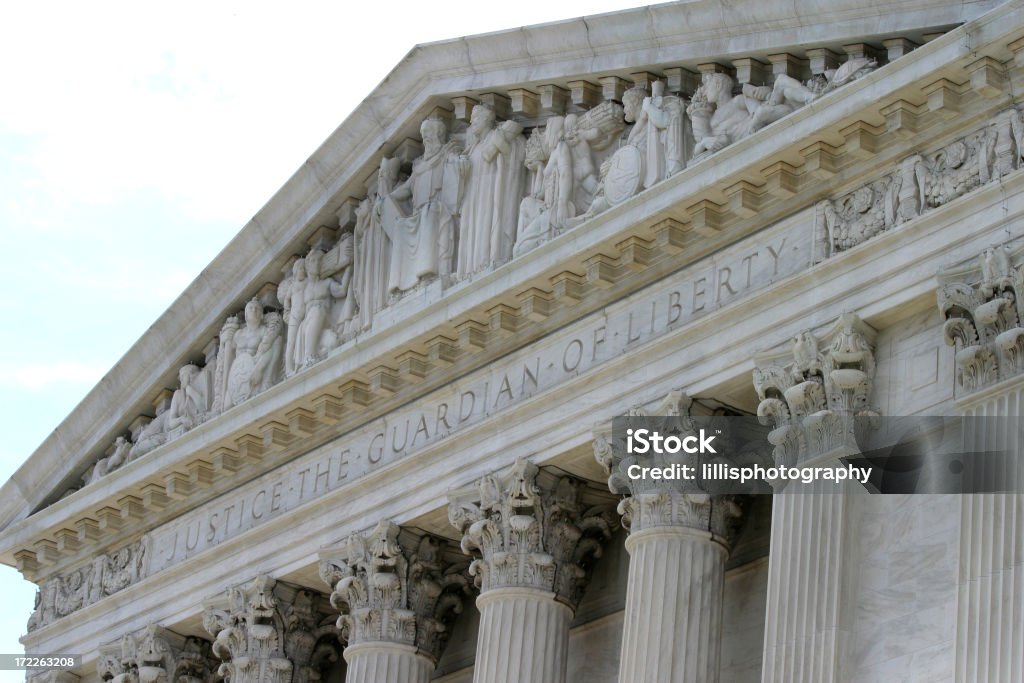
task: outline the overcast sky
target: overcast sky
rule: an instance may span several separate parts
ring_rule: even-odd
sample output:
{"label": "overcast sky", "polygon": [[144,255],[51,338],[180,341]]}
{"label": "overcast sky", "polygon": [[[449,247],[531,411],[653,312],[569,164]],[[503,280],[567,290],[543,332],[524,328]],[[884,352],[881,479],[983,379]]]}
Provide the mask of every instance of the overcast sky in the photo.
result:
{"label": "overcast sky", "polygon": [[[0,15],[0,251],[7,259],[2,275],[0,345],[0,481],[6,480],[226,243],[415,44],[641,5],[627,0],[472,2],[334,2],[181,2],[171,3],[107,2],[5,3]],[[19,652],[35,589],[12,569],[0,566],[0,653]],[[0,683],[25,680],[23,672],[0,672]]]}

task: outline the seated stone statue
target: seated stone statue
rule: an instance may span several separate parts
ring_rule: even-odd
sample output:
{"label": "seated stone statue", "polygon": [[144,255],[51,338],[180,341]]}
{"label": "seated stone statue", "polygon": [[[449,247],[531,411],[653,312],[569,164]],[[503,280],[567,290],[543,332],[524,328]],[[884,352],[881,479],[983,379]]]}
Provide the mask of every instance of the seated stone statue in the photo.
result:
{"label": "seated stone statue", "polygon": [[145,426],[138,435],[129,453],[129,461],[134,459],[177,437],[202,422],[207,414],[204,405],[206,400],[194,382],[200,373],[200,367],[188,363],[179,370],[179,388],[173,393],[169,406],[158,413],[156,417]]}

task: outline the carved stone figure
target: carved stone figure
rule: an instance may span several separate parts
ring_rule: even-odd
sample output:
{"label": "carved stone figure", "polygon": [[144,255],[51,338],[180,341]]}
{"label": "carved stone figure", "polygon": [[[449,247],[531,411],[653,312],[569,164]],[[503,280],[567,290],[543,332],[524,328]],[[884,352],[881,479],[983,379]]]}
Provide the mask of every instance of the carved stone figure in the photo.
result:
{"label": "carved stone figure", "polygon": [[387,301],[389,268],[391,257],[391,246],[381,223],[381,208],[385,197],[389,195],[396,185],[401,164],[399,159],[385,157],[382,161],[378,173],[376,187],[372,195],[363,200],[356,209],[356,221],[354,229],[354,256],[352,289],[358,315],[357,330],[362,331],[369,329],[375,314],[385,307]]}
{"label": "carved stone figure", "polygon": [[413,162],[412,175],[387,196],[381,210],[382,225],[391,242],[391,259],[388,282],[389,293],[400,293],[411,289],[423,281],[452,274],[455,258],[457,218],[468,161],[460,155],[459,144],[447,140],[447,128],[443,121],[432,117],[422,123],[420,128],[425,153]]}
{"label": "carved stone figure", "polygon": [[237,315],[228,318],[220,333],[217,395],[220,402],[214,404],[222,410],[226,410],[269,388],[281,378],[282,322],[280,314],[276,312],[264,313],[262,303],[255,297],[246,304],[244,312],[244,326],[239,325]]}
{"label": "carved stone figure", "polygon": [[296,370],[311,365],[320,360],[344,338],[349,321],[353,320],[355,307],[354,297],[350,296],[353,256],[353,238],[351,233],[345,232],[341,236],[337,244],[325,253],[315,247],[304,259],[306,276],[302,298],[304,313],[299,324],[291,354],[293,365]]}
{"label": "carved stone figure", "polygon": [[604,149],[619,136],[625,126],[622,107],[612,102],[606,102],[580,115],[555,116],[548,119],[542,136],[532,136],[527,148],[527,167],[535,171],[535,180],[531,194],[521,202],[514,255],[521,255],[572,226],[572,219],[591,203],[599,184],[591,150]]}
{"label": "carved stone figure", "polygon": [[287,377],[292,376],[297,370],[295,356],[298,343],[299,327],[305,315],[305,305],[304,300],[306,277],[306,268],[304,259],[300,258],[293,263],[291,274],[280,283],[278,290],[278,298],[283,307],[283,316],[286,332],[284,359],[284,370]]}
{"label": "carved stone figure", "polygon": [[139,457],[159,446],[180,436],[206,419],[209,412],[210,401],[207,387],[197,379],[201,376],[200,368],[192,363],[182,367],[179,373],[179,388],[175,390],[167,408],[158,413],[156,417],[146,425],[138,435],[129,453],[129,461]]}
{"label": "carved stone figure", "polygon": [[513,121],[506,121],[495,127],[495,112],[485,104],[473,107],[464,153],[469,163],[469,172],[460,220],[458,272],[462,276],[510,260],[515,241],[519,199],[522,193],[526,140],[521,136],[522,126]]}
{"label": "carved stone figure", "polygon": [[110,472],[117,469],[128,461],[128,458],[132,445],[124,436],[117,436],[113,445],[112,452],[108,456],[100,458],[92,468],[84,475],[82,480],[84,485],[88,485],[95,482]]}
{"label": "carved stone figure", "polygon": [[687,110],[691,117],[696,143],[694,150],[694,159],[704,158],[780,119],[819,95],[796,79],[784,74],[777,75],[772,87],[744,84],[742,94],[733,96],[734,80],[724,73],[708,73],[703,75],[702,83],[695,93]]}
{"label": "carved stone figure", "polygon": [[588,211],[572,223],[579,222],[619,204],[685,168],[685,126],[683,101],[678,97],[664,95],[664,83],[657,81],[653,83],[651,96],[641,87],[633,87],[623,95],[624,121],[634,123],[624,144],[602,166],[600,188]]}
{"label": "carved stone figure", "polygon": [[837,69],[827,69],[822,73],[812,78],[807,84],[808,89],[820,96],[828,93],[846,84],[854,81],[867,75],[877,68],[878,64],[875,60],[869,57],[855,57],[848,60]]}

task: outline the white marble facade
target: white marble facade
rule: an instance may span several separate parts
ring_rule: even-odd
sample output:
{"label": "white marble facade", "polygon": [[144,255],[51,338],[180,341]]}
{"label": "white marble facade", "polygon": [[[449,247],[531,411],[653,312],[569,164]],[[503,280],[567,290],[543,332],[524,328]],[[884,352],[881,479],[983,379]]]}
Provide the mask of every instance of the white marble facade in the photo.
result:
{"label": "white marble facade", "polygon": [[[695,0],[421,46],[406,58],[193,285],[107,377],[0,491],[0,558],[40,586],[23,642],[28,653],[82,653],[81,667],[30,674],[30,679],[138,681],[587,683],[901,681],[1016,682],[1024,680],[1024,561],[1019,551],[1024,509],[1019,495],[925,496],[719,495],[684,485],[618,489],[623,463],[608,450],[607,425],[615,415],[669,414],[681,421],[722,410],[760,416],[773,428],[765,462],[812,463],[848,442],[854,418],[912,415],[1020,416],[1024,369],[1024,5],[1016,1],[796,2]],[[267,252],[266,230],[282,250]]]}

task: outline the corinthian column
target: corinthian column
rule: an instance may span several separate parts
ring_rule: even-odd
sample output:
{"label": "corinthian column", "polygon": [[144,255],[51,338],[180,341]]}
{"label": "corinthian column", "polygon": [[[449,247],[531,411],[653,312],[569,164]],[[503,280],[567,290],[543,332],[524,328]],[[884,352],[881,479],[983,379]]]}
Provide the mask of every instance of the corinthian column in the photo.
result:
{"label": "corinthian column", "polygon": [[[850,529],[859,498],[825,481],[817,480],[809,485],[791,481],[773,497],[773,505],[762,679],[763,683],[831,683],[843,680],[852,645],[852,611],[843,598],[854,594],[852,567],[857,565]],[[769,436],[777,466],[836,466],[840,458],[857,453],[857,434],[879,415],[869,405],[875,371],[874,352],[875,331],[854,314],[846,313],[820,338],[805,330],[790,347],[778,354],[757,358],[753,381],[761,400],[757,414],[775,422]]]}
{"label": "corinthian column", "polygon": [[[945,342],[955,347],[956,383],[954,389],[957,406],[968,419],[963,452],[1005,451],[1016,456],[1024,445],[1019,421],[1024,412],[1024,292],[1024,271],[1012,262],[1009,250],[1004,246],[987,249],[975,263],[951,269],[939,275],[938,305],[946,321],[944,328]],[[961,517],[955,682],[983,681],[1002,683],[1024,680],[1024,555],[1019,539],[1024,528],[1024,496],[1021,492],[1021,466],[994,479],[1008,484],[1009,493],[979,493],[960,496]]]}
{"label": "corinthian column", "polygon": [[[627,475],[628,465],[636,460],[624,459],[622,449],[614,449],[605,434],[595,439],[595,457],[609,472],[609,487],[613,493],[626,494],[618,509],[630,534],[625,544],[630,557],[619,672],[619,683],[714,683],[718,682],[725,568],[730,540],[740,509],[730,496],[709,496],[694,481],[632,478]],[[690,399],[683,392],[671,392],[650,414],[664,417],[666,429],[678,434],[696,432],[689,418]],[[639,409],[630,412],[632,417],[647,417],[646,411]]]}
{"label": "corinthian column", "polygon": [[480,555],[469,567],[482,591],[476,602],[481,614],[474,672],[474,683],[565,683],[569,626],[594,561],[600,556],[602,543],[610,537],[610,521],[603,511],[585,508],[581,499],[584,485],[569,477],[558,478],[541,473],[533,463],[519,459],[507,474],[485,476],[477,485],[451,494],[448,519],[462,534],[463,551]]}
{"label": "corinthian column", "polygon": [[399,526],[383,520],[366,535],[355,535],[340,545],[321,551],[320,575],[332,589],[331,604],[342,611],[337,623],[347,644],[344,654],[347,665],[346,683],[426,683],[430,680],[447,639],[449,627],[462,608],[464,595],[468,593],[468,582],[460,566],[444,559],[445,544],[428,536],[402,542]]}

